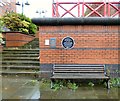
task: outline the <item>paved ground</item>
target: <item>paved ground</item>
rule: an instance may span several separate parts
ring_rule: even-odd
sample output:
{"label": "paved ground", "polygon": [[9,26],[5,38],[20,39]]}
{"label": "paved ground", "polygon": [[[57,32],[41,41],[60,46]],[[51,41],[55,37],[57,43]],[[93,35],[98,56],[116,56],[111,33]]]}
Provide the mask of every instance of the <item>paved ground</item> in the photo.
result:
{"label": "paved ground", "polygon": [[90,87],[87,85],[81,85],[80,88],[79,86],[77,90],[73,90],[66,88],[68,87],[63,87],[62,89],[55,91],[52,89],[50,89],[50,82],[49,84],[44,82],[40,82],[40,87],[41,99],[97,99],[95,100],[100,99],[106,99],[106,101],[110,100],[111,101],[118,101],[119,95],[118,96],[119,89],[117,88],[112,88],[109,90],[105,87],[102,85],[95,84],[95,86],[94,87]]}
{"label": "paved ground", "polygon": [[2,53],[0,51],[0,101],[2,100],[2,89],[1,91],[2,87],[2,78],[1,74],[2,70]]}
{"label": "paved ground", "polygon": [[98,87],[100,86],[95,85],[95,87],[82,86],[77,89],[78,90],[74,91],[70,89],[64,88],[60,90],[56,91],[50,88],[50,82],[48,83],[40,81],[40,82],[29,77],[23,76],[22,77],[17,75],[13,76],[9,75],[10,76],[1,76],[0,74],[0,91],[2,91],[2,93],[0,92],[2,99],[40,99],[38,98],[45,99],[110,99],[112,100],[117,99],[119,98],[118,93],[119,89],[117,88],[112,88],[109,90],[108,90],[103,86]]}
{"label": "paved ground", "polygon": [[0,74],[0,101],[2,100],[2,78]]}
{"label": "paved ground", "polygon": [[2,91],[2,95],[2,99],[39,99],[40,97],[39,86],[39,82],[36,80],[26,77],[21,77],[17,75],[13,76],[3,76],[2,79],[2,90],[0,88],[0,91]]}

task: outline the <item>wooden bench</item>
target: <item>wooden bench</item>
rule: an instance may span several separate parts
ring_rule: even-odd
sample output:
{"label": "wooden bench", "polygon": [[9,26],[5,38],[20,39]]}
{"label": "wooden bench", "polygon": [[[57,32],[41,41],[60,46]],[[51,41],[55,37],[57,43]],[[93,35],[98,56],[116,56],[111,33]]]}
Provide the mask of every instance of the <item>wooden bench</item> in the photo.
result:
{"label": "wooden bench", "polygon": [[110,78],[106,75],[105,66],[106,65],[54,65],[53,70],[53,75],[51,77],[51,89],[53,86],[53,80],[58,79],[101,79],[105,80],[107,84],[107,88],[110,88],[109,81]]}

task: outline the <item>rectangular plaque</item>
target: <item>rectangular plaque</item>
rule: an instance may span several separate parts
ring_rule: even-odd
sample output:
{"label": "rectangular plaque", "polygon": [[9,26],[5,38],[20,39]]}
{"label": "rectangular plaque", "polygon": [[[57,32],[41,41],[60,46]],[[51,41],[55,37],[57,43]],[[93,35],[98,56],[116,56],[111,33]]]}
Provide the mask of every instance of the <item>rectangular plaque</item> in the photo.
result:
{"label": "rectangular plaque", "polygon": [[50,48],[56,48],[56,38],[50,38]]}
{"label": "rectangular plaque", "polygon": [[46,39],[45,41],[45,45],[49,45],[49,39]]}

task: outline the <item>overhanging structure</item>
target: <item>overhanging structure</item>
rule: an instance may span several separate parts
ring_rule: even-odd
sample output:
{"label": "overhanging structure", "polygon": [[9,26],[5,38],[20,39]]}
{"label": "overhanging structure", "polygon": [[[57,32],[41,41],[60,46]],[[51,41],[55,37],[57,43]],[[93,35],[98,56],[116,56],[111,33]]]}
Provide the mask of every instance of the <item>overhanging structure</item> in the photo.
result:
{"label": "overhanging structure", "polygon": [[84,2],[84,0],[82,1],[83,0],[78,0],[78,2],[68,2],[70,1],[66,2],[60,2],[57,0],[53,0],[52,9],[52,17],[64,17],[68,16],[77,17],[89,17],[93,16],[102,17],[118,17],[120,14],[120,1],[116,2],[108,2],[110,1],[106,2],[107,1],[101,2]]}
{"label": "overhanging structure", "polygon": [[120,25],[120,18],[106,18],[92,17],[87,18],[83,17],[84,18],[34,18],[32,19],[33,23],[37,24],[35,25],[44,26],[53,26],[68,25]]}

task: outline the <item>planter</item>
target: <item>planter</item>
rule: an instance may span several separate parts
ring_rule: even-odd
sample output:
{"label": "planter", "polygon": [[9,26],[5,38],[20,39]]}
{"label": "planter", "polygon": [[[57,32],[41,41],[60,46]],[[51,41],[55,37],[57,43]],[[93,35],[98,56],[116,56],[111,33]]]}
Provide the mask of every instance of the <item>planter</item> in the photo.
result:
{"label": "planter", "polygon": [[23,46],[31,41],[36,37],[32,35],[30,35],[24,34],[20,32],[3,32],[3,35],[6,41],[6,47],[18,47]]}

